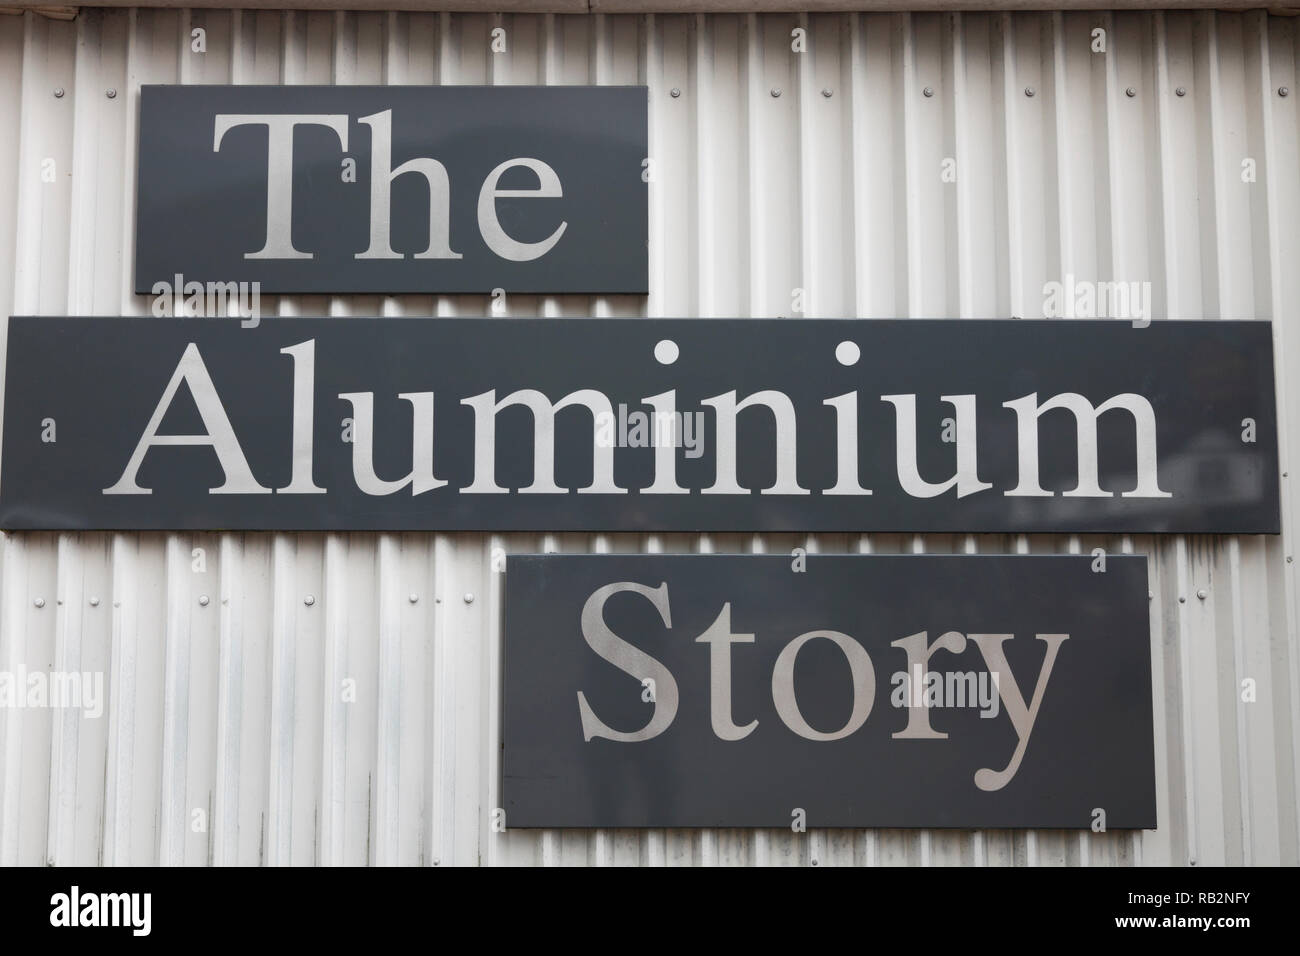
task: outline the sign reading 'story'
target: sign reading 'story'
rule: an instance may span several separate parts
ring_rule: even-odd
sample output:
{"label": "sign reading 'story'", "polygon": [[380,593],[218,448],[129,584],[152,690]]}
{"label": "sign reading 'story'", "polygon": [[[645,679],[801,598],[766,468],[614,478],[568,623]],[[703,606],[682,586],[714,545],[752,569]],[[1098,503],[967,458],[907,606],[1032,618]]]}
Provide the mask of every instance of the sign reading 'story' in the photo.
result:
{"label": "sign reading 'story'", "polygon": [[497,530],[1275,533],[1279,530],[1277,449],[1270,325],[1263,322],[1157,322],[1147,328],[1097,321],[422,319],[272,319],[247,330],[235,319],[11,318],[8,336],[0,526],[8,529]]}
{"label": "sign reading 'story'", "polygon": [[141,95],[135,292],[149,294],[160,284],[258,282],[264,293],[647,293],[647,93],[645,87],[481,87],[143,86]]}
{"label": "sign reading 'story'", "polygon": [[1156,815],[1146,558],[1134,556],[788,555],[527,555],[506,559],[503,664],[503,778],[507,827],[977,827],[1154,828]]}

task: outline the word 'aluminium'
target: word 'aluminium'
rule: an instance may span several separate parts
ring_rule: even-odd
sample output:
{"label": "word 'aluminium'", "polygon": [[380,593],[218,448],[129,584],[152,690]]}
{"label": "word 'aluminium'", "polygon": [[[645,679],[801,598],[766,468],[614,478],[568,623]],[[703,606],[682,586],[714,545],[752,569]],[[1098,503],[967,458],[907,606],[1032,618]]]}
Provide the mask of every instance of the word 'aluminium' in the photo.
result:
{"label": "word 'aluminium'", "polygon": [[[111,495],[145,495],[152,490],[138,485],[137,476],[148,452],[156,446],[205,445],[213,448],[226,480],[210,494],[324,494],[313,478],[315,371],[314,338],[279,350],[293,360],[292,470],[289,484],[272,490],[254,476],[196,343],[188,344],[119,480],[102,492]],[[615,481],[614,442],[607,434],[615,413],[608,397],[597,389],[578,389],[553,402],[536,389],[519,389],[498,400],[495,389],[459,400],[475,414],[472,483],[456,490],[465,494],[503,494],[509,491],[496,482],[496,417],[505,407],[527,406],[534,418],[533,481],[518,491],[523,494],[566,494],[571,490],[555,483],[556,415],[566,408],[583,407],[592,414],[592,482],[577,493],[604,495],[629,493]],[[1050,497],[1057,493],[1041,488],[1039,468],[1039,418],[1057,408],[1072,412],[1076,421],[1078,484],[1065,497],[1112,497],[1115,493],[1099,486],[1097,419],[1109,411],[1127,411],[1135,423],[1136,486],[1121,493],[1125,498],[1170,498],[1158,484],[1155,410],[1144,396],[1126,391],[1095,405],[1079,393],[1063,392],[1041,401],[1036,392],[1001,404],[1017,415],[1018,484],[1002,494],[1017,497]],[[775,480],[761,494],[804,496],[814,492],[799,483],[796,472],[797,415],[790,397],[778,390],[760,390],[740,400],[734,390],[701,400],[714,411],[715,481],[699,493],[710,495],[749,495],[738,479],[737,419],[740,411],[763,406],[775,422]],[[374,392],[344,392],[337,396],[353,409],[352,474],[358,488],[367,495],[389,495],[409,486],[413,496],[448,486],[448,481],[437,477],[434,460],[434,392],[402,392],[397,396],[412,406],[412,469],[405,477],[386,481],[374,472]],[[941,395],[954,408],[955,474],[943,483],[921,478],[917,462],[916,394],[880,395],[895,408],[897,475],[903,491],[916,498],[932,498],[955,489],[958,499],[993,488],[977,475],[976,395]],[[837,481],[819,493],[834,496],[872,495],[859,481],[858,393],[853,391],[824,399],[835,419]],[[182,384],[188,386],[206,431],[200,435],[160,435],[158,431]],[[649,495],[679,495],[692,493],[677,482],[677,443],[660,443],[654,449],[654,482],[638,492]],[[674,389],[640,399],[660,422],[679,417]]]}

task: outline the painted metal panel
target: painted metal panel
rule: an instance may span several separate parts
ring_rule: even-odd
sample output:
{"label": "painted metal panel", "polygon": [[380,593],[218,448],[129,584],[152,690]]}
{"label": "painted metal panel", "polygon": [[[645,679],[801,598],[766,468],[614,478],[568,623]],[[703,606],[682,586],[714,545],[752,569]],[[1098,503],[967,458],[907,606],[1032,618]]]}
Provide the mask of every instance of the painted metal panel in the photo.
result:
{"label": "painted metal panel", "polygon": [[449,317],[440,322],[280,317],[247,329],[239,318],[9,317],[4,468],[0,476],[0,527],[6,530],[491,531],[1042,533],[1280,533],[1271,322],[1168,321],[1142,327],[1118,320],[659,319],[521,318],[509,323]]}
{"label": "painted metal panel", "polygon": [[[501,311],[486,296],[282,297],[272,303],[279,315],[614,316],[1042,317],[1047,281],[1150,281],[1155,318],[1274,320],[1284,535],[1227,537],[934,535],[24,534],[7,536],[0,551],[0,669],[104,670],[110,701],[98,721],[65,710],[0,708],[0,863],[331,864],[1073,864],[1300,863],[1300,654],[1293,452],[1300,418],[1300,330],[1292,305],[1300,296],[1300,101],[1296,21],[1256,12],[575,16],[85,9],[72,21],[0,15],[0,309],[23,314],[149,314],[149,299],[131,294],[138,88],[143,83],[646,83],[650,88],[650,297],[510,296]],[[1083,834],[1052,831],[494,831],[492,810],[499,806],[502,556],[530,552],[784,552],[796,547],[820,552],[1149,553],[1159,830]],[[793,29],[806,30],[807,53],[792,51]],[[506,30],[506,52],[490,51],[495,28]],[[1105,30],[1106,52],[1093,52],[1094,30]]]}
{"label": "painted metal panel", "polygon": [[1103,571],[1092,555],[644,555],[509,555],[506,574],[503,775],[505,810],[511,827],[913,827],[1156,828],[1146,558],[1111,554]]}
{"label": "painted metal panel", "polygon": [[[237,276],[268,293],[526,293],[646,294],[647,278],[647,185],[641,176],[647,151],[647,88],[634,86],[246,86],[189,84],[141,87],[135,291],[157,293],[157,283],[189,284],[174,277]],[[232,210],[263,211],[255,221]]]}

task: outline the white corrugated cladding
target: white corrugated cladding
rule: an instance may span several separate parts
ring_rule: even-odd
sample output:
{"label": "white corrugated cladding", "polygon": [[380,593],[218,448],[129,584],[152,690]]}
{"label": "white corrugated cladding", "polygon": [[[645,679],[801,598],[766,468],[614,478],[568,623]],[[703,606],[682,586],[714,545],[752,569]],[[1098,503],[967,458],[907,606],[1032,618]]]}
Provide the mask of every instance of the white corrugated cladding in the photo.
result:
{"label": "white corrugated cladding", "polygon": [[[22,534],[4,538],[0,592],[0,669],[104,670],[111,701],[98,721],[71,711],[0,709],[0,862],[29,864],[644,863],[1296,864],[1299,856],[1300,644],[1297,639],[1296,507],[1293,476],[1283,482],[1284,537],[854,535]],[[1300,436],[1300,102],[1297,21],[1254,14],[1177,13],[579,16],[81,10],[73,21],[0,15],[0,309],[19,314],[147,314],[149,300],[131,294],[138,89],[141,83],[648,84],[651,92],[650,297],[510,297],[508,315],[790,316],[797,289],[807,316],[1041,317],[1044,282],[1064,277],[1152,281],[1156,317],[1275,320],[1283,470]],[[491,810],[500,804],[501,575],[495,551],[779,552],[798,545],[820,552],[1136,552],[1150,555],[1159,830],[1133,833],[914,831],[493,831]],[[270,310],[281,314],[490,316],[486,296],[273,298]],[[490,32],[506,29],[507,52],[490,53]],[[807,30],[807,53],[791,52],[795,27]],[[206,30],[206,53],[191,51],[191,30]],[[1106,53],[1091,50],[1093,29],[1106,30]],[[940,178],[947,157],[956,159],[956,183]],[[357,682],[354,704],[339,693],[344,679]],[[1244,679],[1255,681],[1255,702],[1242,701]]]}

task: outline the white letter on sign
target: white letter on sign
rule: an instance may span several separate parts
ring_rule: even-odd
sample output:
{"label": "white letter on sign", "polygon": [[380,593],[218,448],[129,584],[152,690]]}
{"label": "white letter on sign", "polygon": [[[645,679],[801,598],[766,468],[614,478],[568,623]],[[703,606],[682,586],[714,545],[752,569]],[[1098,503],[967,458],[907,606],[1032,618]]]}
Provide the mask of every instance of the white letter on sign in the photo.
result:
{"label": "white letter on sign", "polygon": [[338,136],[343,150],[348,149],[348,118],[346,114],[217,114],[215,118],[213,151],[218,153],[225,133],[230,129],[245,125],[265,125],[268,130],[267,223],[266,239],[262,249],[243,255],[247,259],[312,259],[314,254],[297,251],[292,244],[293,147],[294,128],[299,125],[321,125],[334,130]]}
{"label": "white letter on sign", "polygon": [[391,109],[360,118],[359,122],[371,126],[371,164],[370,244],[367,250],[353,257],[359,259],[403,259],[403,254],[393,251],[390,244],[391,210],[391,190],[393,181],[404,174],[417,173],[425,177],[429,193],[429,239],[426,251],[416,254],[415,259],[461,259],[461,255],[450,249],[449,226],[450,185],[446,167],[435,159],[418,157],[401,164],[395,171],[391,169],[392,134],[391,129]]}
{"label": "white letter on sign", "polygon": [[[605,603],[614,594],[624,592],[640,594],[649,599],[659,613],[666,627],[671,628],[667,583],[655,589],[631,582],[619,582],[597,589],[585,603],[581,616],[581,629],[586,642],[602,658],[636,679],[639,684],[649,678],[655,687],[653,715],[641,731],[623,732],[610,728],[597,717],[581,691],[577,693],[584,740],[589,741],[596,737],[625,742],[634,742],[652,739],[667,729],[675,717],[678,705],[678,687],[672,674],[663,664],[618,636],[604,623],[603,612]],[[627,692],[639,693],[639,686]]]}
{"label": "white letter on sign", "polygon": [[756,728],[758,721],[753,720],[743,727],[736,725],[732,719],[731,644],[736,643],[754,643],[756,637],[752,634],[732,634],[731,629],[731,603],[726,602],[714,623],[695,641],[710,645],[711,724],[715,735],[726,741],[740,740],[747,736]]}
{"label": "white letter on sign", "polygon": [[[481,189],[478,204],[478,223],[485,242],[493,252],[502,258],[513,261],[531,261],[544,255],[554,247],[567,228],[567,221],[562,221],[559,226],[547,239],[532,243],[517,241],[506,234],[497,216],[496,203],[497,198],[559,198],[563,195],[560,181],[554,170],[547,163],[531,158],[516,158],[500,164],[488,175]],[[528,168],[538,176],[539,184],[536,189],[504,190],[496,187],[506,170],[516,167]]]}
{"label": "white letter on sign", "polygon": [[[875,685],[874,667],[866,650],[849,636],[837,631],[822,630],[809,632],[795,638],[781,652],[774,667],[772,679],[772,695],[778,714],[786,725],[797,734],[806,739],[820,741],[834,741],[849,736],[865,722],[870,713],[874,701]],[[812,728],[803,717],[797,702],[794,686],[794,666],[799,651],[803,645],[814,638],[830,639],[841,648],[849,663],[853,686],[853,707],[848,722],[837,732],[824,733]]]}
{"label": "white letter on sign", "polygon": [[1017,746],[1007,766],[1000,772],[987,767],[976,772],[974,781],[979,790],[997,791],[1012,780],[1017,772],[1027,747],[1053,666],[1062,643],[1070,637],[1066,634],[1037,634],[1037,638],[1047,645],[1044,659],[1030,705],[1026,706],[1023,696],[1011,671],[1002,644],[1013,636],[1009,634],[970,634],[968,638],[976,644],[996,685],[1006,711],[1018,736]]}
{"label": "white letter on sign", "polygon": [[[152,494],[151,489],[142,488],[136,482],[136,476],[147,452],[155,445],[210,445],[214,450],[227,480],[223,485],[208,490],[213,494],[270,494],[272,489],[260,485],[254,477],[195,343],[189,343],[122,476],[114,486],[103,490],[103,494]],[[157,431],[182,381],[188,386],[206,431],[200,435],[158,435]]]}

